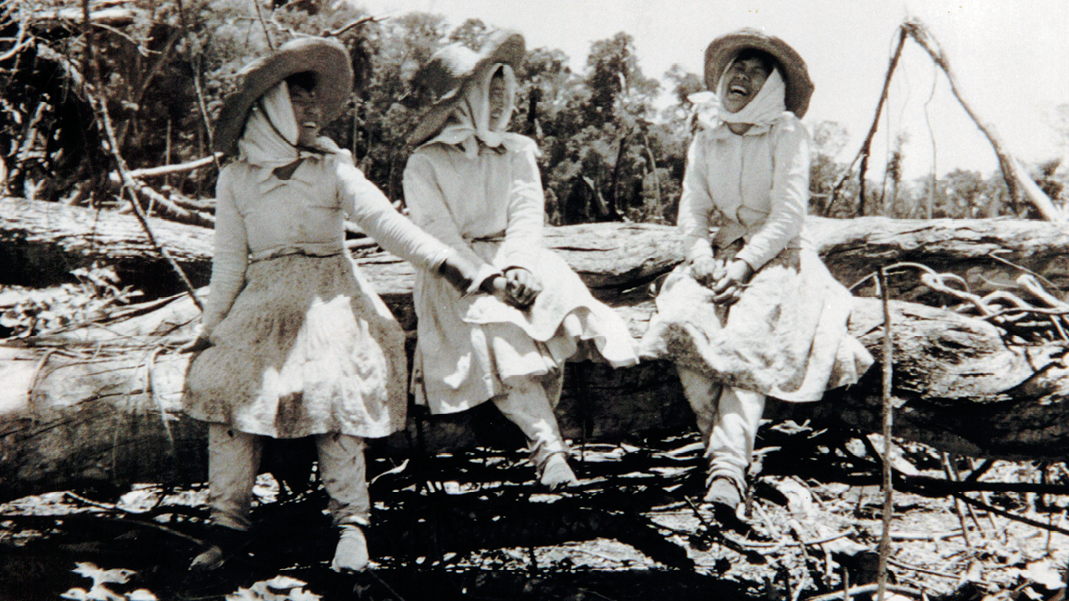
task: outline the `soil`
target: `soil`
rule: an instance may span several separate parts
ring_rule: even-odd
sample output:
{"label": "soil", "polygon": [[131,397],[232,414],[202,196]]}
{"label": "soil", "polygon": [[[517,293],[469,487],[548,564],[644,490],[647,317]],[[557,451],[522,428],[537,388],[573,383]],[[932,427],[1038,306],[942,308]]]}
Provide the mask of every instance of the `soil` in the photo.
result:
{"label": "soil", "polygon": [[[573,463],[582,481],[579,488],[558,494],[540,490],[522,452],[489,448],[403,460],[369,456],[374,523],[368,534],[373,569],[358,575],[337,574],[328,569],[335,540],[325,509],[326,497],[307,470],[307,449],[289,448],[264,465],[280,477],[261,475],[256,488],[255,522],[248,544],[215,573],[193,575],[186,570],[207,530],[206,486],[172,490],[145,483],[121,494],[92,491],[53,492],[0,505],[0,599],[319,599],[554,599],[567,600],[810,599],[852,587],[852,599],[866,599],[878,577],[885,496],[880,486],[881,440],[855,433],[818,431],[787,422],[763,427],[750,497],[742,514],[750,532],[729,529],[703,504],[704,465],[697,434],[659,436],[615,444],[576,444]],[[923,445],[902,443],[891,456],[896,473],[888,573],[889,595],[950,601],[1012,599],[1062,601],[1069,547],[1069,472],[1064,465],[948,458]],[[948,476],[969,482],[970,472],[980,487],[1019,489],[961,494],[995,509],[989,512],[970,506],[938,489]],[[1035,526],[997,515],[994,511],[1034,521]]]}

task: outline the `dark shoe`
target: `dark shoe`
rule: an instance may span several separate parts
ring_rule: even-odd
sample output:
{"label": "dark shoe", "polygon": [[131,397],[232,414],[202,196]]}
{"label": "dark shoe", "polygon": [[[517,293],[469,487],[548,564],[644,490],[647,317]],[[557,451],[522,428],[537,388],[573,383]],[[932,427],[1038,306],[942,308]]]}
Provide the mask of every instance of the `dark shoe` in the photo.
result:
{"label": "dark shoe", "polygon": [[735,483],[726,478],[719,477],[713,479],[710,483],[703,501],[712,506],[714,519],[723,527],[746,536],[752,529],[745,521],[738,517],[737,510],[742,501],[742,496]]}
{"label": "dark shoe", "polygon": [[249,537],[248,532],[217,525],[212,525],[205,540],[205,547],[193,560],[190,565],[190,570],[197,571],[209,571],[219,569],[229,557],[239,551],[247,544]]}

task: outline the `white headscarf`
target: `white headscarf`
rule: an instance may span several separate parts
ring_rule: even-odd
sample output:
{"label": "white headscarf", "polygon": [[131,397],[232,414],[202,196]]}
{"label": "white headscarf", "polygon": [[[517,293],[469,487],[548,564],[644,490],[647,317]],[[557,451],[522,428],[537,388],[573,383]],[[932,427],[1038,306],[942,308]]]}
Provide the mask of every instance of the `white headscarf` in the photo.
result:
{"label": "white headscarf", "polygon": [[[512,115],[517,85],[513,70],[508,64],[498,63],[485,71],[481,80],[475,81],[467,90],[464,97],[457,105],[449,119],[448,123],[439,133],[423,144],[441,142],[452,145],[460,145],[464,150],[467,157],[473,159],[479,154],[479,143],[492,148],[503,146],[511,150],[517,149],[527,140],[523,136],[506,131]],[[499,71],[503,74],[505,82],[506,107],[495,124],[489,123],[490,113],[489,90],[493,78]]]}
{"label": "white headscarf", "polygon": [[[699,123],[703,128],[711,130],[723,123],[745,123],[767,128],[786,110],[785,101],[786,85],[778,69],[774,68],[755,97],[738,112],[732,113],[724,109],[720,100],[727,92],[729,65],[717,84],[717,93],[707,91],[690,95],[688,99],[694,104],[693,110]],[[759,129],[753,133],[760,133]]]}
{"label": "white headscarf", "polygon": [[[256,179],[261,183],[269,179],[274,169],[290,164],[299,159],[310,157],[318,157],[322,154],[295,146],[299,137],[299,131],[286,82],[281,81],[265,93],[253,106],[249,113],[242,136],[238,142],[239,160],[244,160],[251,166],[260,168]],[[335,143],[327,137],[321,136],[316,139],[316,148],[325,152],[335,152],[339,150]]]}

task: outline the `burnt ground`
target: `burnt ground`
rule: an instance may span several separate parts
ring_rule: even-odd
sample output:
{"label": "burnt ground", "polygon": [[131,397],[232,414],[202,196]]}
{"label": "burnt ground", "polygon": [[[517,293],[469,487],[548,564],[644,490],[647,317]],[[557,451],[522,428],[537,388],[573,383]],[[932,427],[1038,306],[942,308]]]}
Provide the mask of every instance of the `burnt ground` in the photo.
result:
{"label": "burnt ground", "polygon": [[[787,422],[761,429],[759,469],[747,507],[748,534],[723,528],[699,502],[705,479],[700,445],[695,434],[642,438],[619,444],[578,444],[573,463],[583,483],[579,489],[554,495],[538,489],[521,452],[487,448],[406,460],[369,457],[374,524],[368,535],[374,569],[361,575],[338,575],[328,569],[334,543],[323,493],[292,458],[305,452],[289,450],[273,469],[279,479],[264,474],[259,481],[251,542],[216,574],[191,576],[185,569],[206,529],[206,486],[172,490],[146,483],[122,494],[93,491],[54,492],[0,505],[0,599],[209,599],[536,600],[759,599],[793,601],[852,590],[851,599],[865,599],[877,578],[884,496],[880,489],[881,441],[857,433],[819,431]],[[1066,566],[1069,556],[1069,473],[1064,465],[950,458],[922,445],[902,443],[891,461],[896,471],[889,580],[893,593],[909,598],[951,601],[991,600],[1062,601]]]}

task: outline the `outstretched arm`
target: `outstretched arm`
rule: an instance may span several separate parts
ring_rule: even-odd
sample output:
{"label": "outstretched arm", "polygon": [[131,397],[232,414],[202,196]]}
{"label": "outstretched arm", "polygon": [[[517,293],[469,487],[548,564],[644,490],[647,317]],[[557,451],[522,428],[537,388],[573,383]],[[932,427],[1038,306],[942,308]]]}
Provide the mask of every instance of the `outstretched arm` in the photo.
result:
{"label": "outstretched arm", "polygon": [[245,273],[248,263],[248,249],[247,234],[243,219],[238,210],[231,188],[232,171],[225,169],[221,172],[216,189],[216,220],[214,234],[214,248],[210,292],[202,317],[202,337],[207,338],[215,328],[226,316],[245,283]]}

